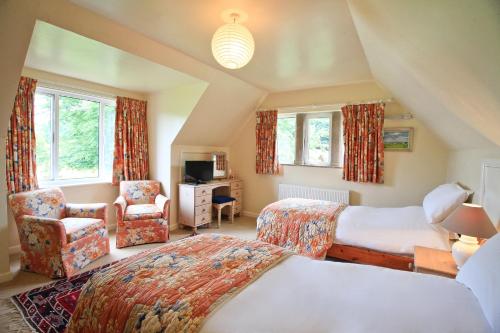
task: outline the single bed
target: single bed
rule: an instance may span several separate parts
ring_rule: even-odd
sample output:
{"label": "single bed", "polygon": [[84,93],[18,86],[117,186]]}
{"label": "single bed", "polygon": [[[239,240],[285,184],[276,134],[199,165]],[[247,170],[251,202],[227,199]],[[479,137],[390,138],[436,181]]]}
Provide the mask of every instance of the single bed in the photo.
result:
{"label": "single bed", "polygon": [[[456,279],[400,271],[371,266],[314,260],[289,253],[285,249],[259,241],[243,241],[230,236],[204,234],[175,242],[134,257],[94,275],[84,287],[67,332],[158,332],[270,332],[455,332],[500,332],[500,260],[500,234],[489,240],[463,267]],[[189,275],[193,275],[193,280],[184,280]]]}
{"label": "single bed", "polygon": [[[468,198],[470,193],[456,184],[444,184],[431,191],[424,199],[423,206],[415,206],[396,208],[379,208],[363,206],[348,206],[340,208],[334,221],[328,221],[328,227],[332,234],[331,240],[329,239],[326,255],[330,257],[358,263],[370,264],[403,270],[412,270],[414,248],[418,245],[448,251],[450,250],[449,232],[438,226],[454,209]],[[314,207],[327,207],[333,205],[329,201],[298,198],[286,198],[264,208],[257,220],[257,231],[259,239],[290,248],[291,238],[290,229],[298,230],[297,234],[305,234],[305,230],[309,228],[307,224],[318,223],[318,214],[332,214],[326,209],[319,210]],[[295,210],[301,210],[300,222],[295,214]],[[315,257],[299,249],[298,253]]]}

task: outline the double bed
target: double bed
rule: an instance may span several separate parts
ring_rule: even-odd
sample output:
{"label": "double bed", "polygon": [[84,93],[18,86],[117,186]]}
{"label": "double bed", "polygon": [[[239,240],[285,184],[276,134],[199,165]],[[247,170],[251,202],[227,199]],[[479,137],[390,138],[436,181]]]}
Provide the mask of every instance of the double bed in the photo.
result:
{"label": "double bed", "polygon": [[94,275],[83,288],[77,307],[66,332],[219,332],[465,332],[500,332],[500,260],[500,234],[489,240],[462,268],[456,280],[435,276],[376,267],[315,260],[294,254],[280,247],[258,241],[247,241],[228,236],[204,234],[179,241],[139,254]]}
{"label": "double bed", "polygon": [[[313,200],[305,198],[287,198],[271,204],[264,208],[257,220],[257,233],[260,240],[299,251],[298,253],[315,258],[320,258],[299,247],[293,239],[296,235],[290,235],[290,229],[294,229],[300,235],[307,234],[311,224],[320,224],[324,222],[324,228],[332,235],[326,245],[326,256],[353,262],[370,264],[403,270],[412,270],[414,247],[421,246],[450,251],[450,233],[439,225],[456,207],[466,201],[470,193],[456,184],[445,184],[438,187],[425,196],[422,206],[413,206],[397,208],[378,208],[363,206],[349,206],[322,200]],[[324,207],[338,207],[338,210],[328,209]],[[335,210],[335,216],[330,212]],[[309,237],[311,243],[313,238]]]}

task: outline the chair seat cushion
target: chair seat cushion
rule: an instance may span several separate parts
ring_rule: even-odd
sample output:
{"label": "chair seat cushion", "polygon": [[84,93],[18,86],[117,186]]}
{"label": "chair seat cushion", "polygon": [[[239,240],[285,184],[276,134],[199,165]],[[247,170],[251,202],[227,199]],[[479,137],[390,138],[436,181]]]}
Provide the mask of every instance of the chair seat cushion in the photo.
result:
{"label": "chair seat cushion", "polygon": [[60,220],[64,224],[66,232],[67,242],[73,242],[80,239],[95,233],[100,229],[106,228],[104,222],[102,219],[86,218],[64,218]]}
{"label": "chair seat cushion", "polygon": [[131,205],[127,206],[123,220],[126,221],[144,220],[153,219],[158,219],[162,218],[162,212],[156,205],[152,204],[139,204],[135,205]]}
{"label": "chair seat cushion", "polygon": [[212,203],[220,204],[229,202],[237,200],[236,199],[231,197],[225,196],[213,196],[212,199]]}

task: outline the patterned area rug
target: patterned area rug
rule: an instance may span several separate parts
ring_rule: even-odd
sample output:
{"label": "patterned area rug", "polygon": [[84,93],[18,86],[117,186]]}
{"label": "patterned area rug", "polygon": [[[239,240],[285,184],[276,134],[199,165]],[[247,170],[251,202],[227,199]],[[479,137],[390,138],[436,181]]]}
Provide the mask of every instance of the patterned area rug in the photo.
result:
{"label": "patterned area rug", "polygon": [[47,285],[27,291],[11,297],[11,300],[21,313],[25,321],[35,332],[48,333],[64,332],[65,329],[74,311],[82,287],[91,276],[96,272],[114,264],[115,262],[105,265],[72,277],[68,279],[63,279]]}

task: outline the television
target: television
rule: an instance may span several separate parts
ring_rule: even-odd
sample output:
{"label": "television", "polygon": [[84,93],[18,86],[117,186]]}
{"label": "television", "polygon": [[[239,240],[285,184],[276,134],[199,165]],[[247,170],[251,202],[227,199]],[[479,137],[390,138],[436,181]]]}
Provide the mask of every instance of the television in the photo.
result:
{"label": "television", "polygon": [[209,181],[213,179],[214,167],[214,161],[185,161],[185,181],[189,183],[203,183]]}

